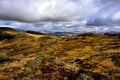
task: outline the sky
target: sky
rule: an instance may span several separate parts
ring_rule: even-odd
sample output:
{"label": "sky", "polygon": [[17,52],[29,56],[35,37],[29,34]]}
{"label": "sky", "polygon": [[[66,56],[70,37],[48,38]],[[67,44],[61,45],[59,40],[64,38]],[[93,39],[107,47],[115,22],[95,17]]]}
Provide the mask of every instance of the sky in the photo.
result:
{"label": "sky", "polygon": [[23,30],[32,30],[44,32],[120,32],[120,4],[119,6],[120,0],[0,0],[0,26],[3,27],[3,26],[10,27]]}

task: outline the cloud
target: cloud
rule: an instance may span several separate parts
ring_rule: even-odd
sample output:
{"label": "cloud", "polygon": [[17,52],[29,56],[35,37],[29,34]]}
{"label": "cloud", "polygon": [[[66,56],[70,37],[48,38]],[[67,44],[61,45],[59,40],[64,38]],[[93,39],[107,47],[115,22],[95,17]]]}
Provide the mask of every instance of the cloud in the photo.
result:
{"label": "cloud", "polygon": [[88,20],[88,24],[92,24],[101,25],[99,24],[108,25],[120,25],[120,8],[119,10],[120,7],[119,2],[120,4],[120,0],[95,0],[94,2],[96,6],[97,8],[98,6],[98,13],[97,11],[94,15],[93,13],[92,16],[88,16],[91,18],[89,19]]}
{"label": "cloud", "polygon": [[[49,20],[56,21],[65,21],[78,19],[82,19],[84,18],[91,13],[93,13],[95,10],[93,6],[94,5],[90,3],[92,2],[91,0],[87,0],[86,2],[83,0],[0,0],[0,18],[5,19],[9,19],[25,21],[31,22],[38,21],[51,21]],[[94,10],[91,10],[92,9]]]}
{"label": "cloud", "polygon": [[80,33],[91,32],[102,33],[107,32],[111,32],[113,33],[118,32],[116,33],[120,32],[120,26],[96,26],[90,25],[92,26],[80,25],[86,22],[84,21],[83,20],[81,24],[79,21],[74,21],[66,22],[62,21],[56,22],[50,22],[50,21],[48,22],[44,21],[40,22],[30,23],[23,22],[13,21],[0,20],[0,27],[9,27],[14,28],[20,30],[26,30],[24,31],[29,30],[36,31],[46,33],[62,32],[69,32]]}
{"label": "cloud", "polygon": [[73,21],[77,20],[87,22],[84,24],[91,25],[120,25],[120,4],[119,6],[120,0],[0,0],[0,19],[16,20],[29,22],[50,21]]}

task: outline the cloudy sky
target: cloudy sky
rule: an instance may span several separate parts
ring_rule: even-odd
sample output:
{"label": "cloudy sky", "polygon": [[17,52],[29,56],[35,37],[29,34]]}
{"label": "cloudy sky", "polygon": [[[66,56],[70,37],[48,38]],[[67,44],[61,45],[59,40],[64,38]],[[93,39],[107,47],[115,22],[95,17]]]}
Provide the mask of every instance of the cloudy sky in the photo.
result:
{"label": "cloudy sky", "polygon": [[120,0],[0,0],[0,26],[12,27],[13,28],[25,30],[33,30],[47,32],[93,32],[91,31],[98,32],[104,32],[113,31],[120,32],[120,4],[119,6]]}

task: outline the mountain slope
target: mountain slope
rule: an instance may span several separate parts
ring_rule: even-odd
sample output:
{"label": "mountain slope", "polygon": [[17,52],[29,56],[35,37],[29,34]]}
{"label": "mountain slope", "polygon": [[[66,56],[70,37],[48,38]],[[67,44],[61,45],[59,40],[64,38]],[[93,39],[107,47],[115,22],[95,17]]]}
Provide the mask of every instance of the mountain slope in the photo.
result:
{"label": "mountain slope", "polygon": [[[35,34],[23,32],[21,32],[9,29],[5,30],[6,29],[0,29],[1,33],[1,35],[5,37],[4,38],[0,40],[0,79],[3,80],[10,80],[14,79],[27,80],[50,80],[48,79],[55,80],[82,80],[80,79],[87,80],[85,79],[92,80],[106,80],[104,79],[112,80],[116,80],[120,78],[120,35],[118,34],[109,34],[107,33],[103,35],[97,34],[87,33],[83,34],[64,37],[58,36],[54,36],[42,34]],[[11,38],[5,38],[7,37],[3,34],[14,36]]]}

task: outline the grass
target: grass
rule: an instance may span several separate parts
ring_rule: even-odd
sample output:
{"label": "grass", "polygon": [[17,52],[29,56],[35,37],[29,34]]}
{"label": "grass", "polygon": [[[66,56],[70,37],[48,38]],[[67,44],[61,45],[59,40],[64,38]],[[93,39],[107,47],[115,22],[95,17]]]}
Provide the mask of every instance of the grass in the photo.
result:
{"label": "grass", "polygon": [[[84,80],[86,79],[86,77],[90,79],[96,79],[96,77],[100,77],[100,78],[96,80],[101,80],[106,78],[109,80],[115,80],[120,77],[119,75],[118,77],[119,72],[115,70],[119,70],[119,63],[120,43],[120,39],[119,34],[112,34],[108,33],[104,34],[98,34],[88,33],[70,36],[64,37],[39,34],[35,32],[27,32],[29,33],[24,32],[20,32],[7,29],[8,30],[5,29],[0,31],[0,39],[1,37],[0,44],[0,53],[4,53],[4,55],[0,54],[5,58],[10,59],[15,57],[15,60],[13,60],[9,62],[5,61],[4,64],[0,64],[0,79],[2,80],[6,79],[35,80],[49,80],[47,79],[56,80],[73,80],[82,78]],[[12,38],[8,36],[13,36]]]}
{"label": "grass", "polygon": [[15,36],[7,33],[5,33],[1,31],[0,32],[0,40],[9,39],[13,39],[14,37]]}

